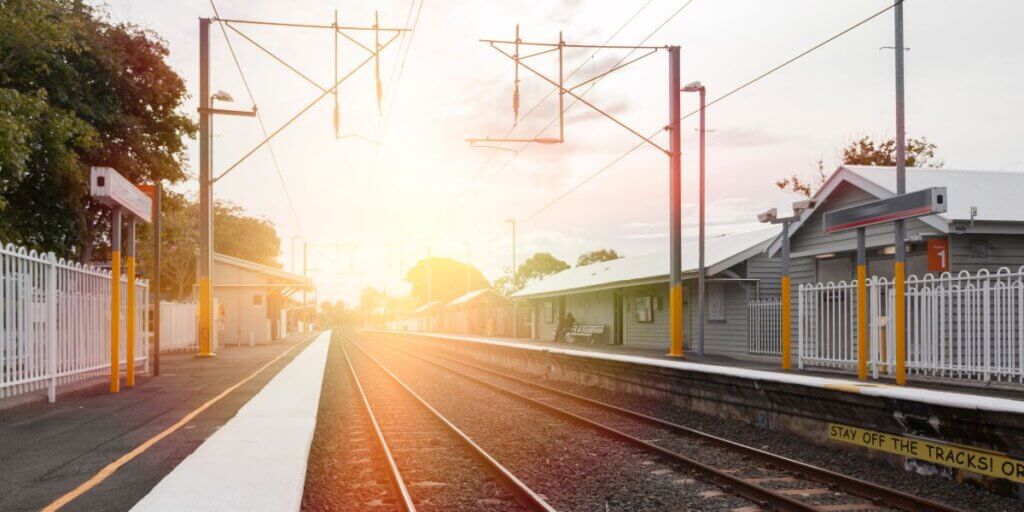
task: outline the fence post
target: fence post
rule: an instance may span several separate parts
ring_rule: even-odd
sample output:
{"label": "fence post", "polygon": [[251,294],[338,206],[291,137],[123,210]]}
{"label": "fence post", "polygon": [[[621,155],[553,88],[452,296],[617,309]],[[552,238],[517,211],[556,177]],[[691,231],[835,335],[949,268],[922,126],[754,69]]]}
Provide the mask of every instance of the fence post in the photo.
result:
{"label": "fence post", "polygon": [[[804,337],[805,339],[804,330],[805,315],[804,308],[804,286],[799,284],[798,289],[798,369],[803,371]],[[780,311],[780,315],[785,315],[787,307]],[[780,320],[784,320],[782,317]]]}
{"label": "fence post", "polygon": [[48,387],[48,403],[54,403],[56,398],[57,370],[57,318],[57,288],[56,284],[57,276],[57,261],[55,253],[51,252],[47,254],[46,299],[46,325],[47,357],[48,372],[50,376]]}
{"label": "fence post", "polygon": [[984,378],[985,382],[990,382],[991,358],[991,348],[992,343],[991,336],[991,298],[990,294],[991,288],[991,282],[988,278],[983,281],[983,297],[982,301],[983,305],[982,319],[983,325],[983,337],[984,369]]}

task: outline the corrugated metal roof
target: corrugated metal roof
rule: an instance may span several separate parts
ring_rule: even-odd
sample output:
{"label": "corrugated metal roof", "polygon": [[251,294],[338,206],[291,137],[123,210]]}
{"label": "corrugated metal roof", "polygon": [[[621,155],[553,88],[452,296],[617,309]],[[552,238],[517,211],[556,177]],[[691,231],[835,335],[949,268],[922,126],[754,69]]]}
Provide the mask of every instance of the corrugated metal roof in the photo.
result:
{"label": "corrugated metal roof", "polygon": [[421,306],[414,310],[414,314],[422,314],[434,309],[449,309],[449,305],[443,302],[439,301],[432,301]]}
{"label": "corrugated metal roof", "polygon": [[[645,255],[623,258],[568,269],[530,284],[511,297],[516,298],[528,298],[554,295],[596,288],[605,288],[617,285],[641,284],[650,281],[662,282],[668,280],[669,256],[667,250]],[[707,239],[705,250],[705,261],[709,275],[719,272],[765,249],[780,231],[778,225],[765,228]],[[696,237],[684,237],[682,246],[682,274],[696,273],[698,266],[698,246]]]}
{"label": "corrugated metal roof", "polygon": [[504,301],[508,299],[495,290],[490,288],[482,288],[467,293],[454,299],[448,303],[448,306],[452,306],[452,307],[467,303],[478,297],[486,294],[490,294]]}
{"label": "corrugated metal roof", "polygon": [[[967,170],[922,168],[906,168],[906,191],[913,191],[931,187],[946,187],[948,194],[948,211],[937,216],[953,221],[970,220],[970,206],[978,206],[977,221],[999,221],[1024,222],[1024,210],[1021,206],[1021,192],[1024,188],[1024,172]],[[845,165],[839,168],[863,178],[888,192],[888,196],[895,195],[896,189],[895,167]]]}

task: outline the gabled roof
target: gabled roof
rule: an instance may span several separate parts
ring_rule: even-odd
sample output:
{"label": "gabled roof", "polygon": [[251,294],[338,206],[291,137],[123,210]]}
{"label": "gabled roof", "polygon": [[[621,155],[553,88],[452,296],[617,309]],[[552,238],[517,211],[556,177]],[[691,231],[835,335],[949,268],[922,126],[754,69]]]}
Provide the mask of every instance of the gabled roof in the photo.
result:
{"label": "gabled roof", "polygon": [[219,262],[264,274],[283,280],[287,283],[291,283],[297,286],[312,286],[312,281],[310,278],[300,275],[284,271],[276,268],[235,257],[218,253],[214,253],[213,258],[215,262]]}
{"label": "gabled roof", "polygon": [[419,307],[414,310],[414,314],[421,314],[426,313],[432,310],[439,309],[450,309],[449,305],[443,302],[439,301],[433,301],[423,305]]}
{"label": "gabled roof", "polygon": [[[1024,223],[1024,210],[1021,206],[1020,190],[1024,190],[1024,172],[1002,171],[962,170],[934,168],[917,168],[907,167],[906,172],[906,190],[910,192],[932,187],[947,187],[947,212],[923,217],[919,219],[944,233],[949,232],[951,223],[971,223],[971,206],[977,207],[977,215],[973,221],[980,223]],[[803,212],[800,219],[789,228],[791,239],[809,217],[824,206],[829,196],[844,182],[849,183],[880,199],[896,196],[896,178],[895,166],[882,166],[842,165],[831,175],[813,197],[818,206]],[[773,254],[779,249],[779,241],[774,241],[769,252]]]}
{"label": "gabled roof", "polygon": [[468,303],[480,297],[489,296],[499,299],[502,301],[507,301],[507,298],[495,290],[490,288],[482,288],[467,293],[454,299],[448,303],[448,306],[454,307]]}
{"label": "gabled roof", "polygon": [[[568,269],[530,284],[512,296],[518,299],[547,297],[579,292],[668,282],[669,256],[667,250],[640,256],[628,257]],[[707,239],[705,250],[705,261],[708,275],[714,275],[735,265],[765,250],[781,229],[776,226],[764,228]],[[683,276],[696,275],[698,268],[698,246],[696,237],[688,237],[683,239],[682,250]]]}

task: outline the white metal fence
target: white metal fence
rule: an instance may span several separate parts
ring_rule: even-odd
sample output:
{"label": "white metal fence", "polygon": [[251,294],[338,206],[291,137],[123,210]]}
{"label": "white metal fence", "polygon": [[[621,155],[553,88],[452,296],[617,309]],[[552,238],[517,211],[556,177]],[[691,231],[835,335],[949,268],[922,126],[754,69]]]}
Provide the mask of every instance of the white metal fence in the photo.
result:
{"label": "white metal fence", "polygon": [[[1024,384],[1024,267],[1015,272],[1004,268],[993,274],[985,270],[973,274],[963,271],[956,275],[945,273],[939,276],[909,277],[906,284],[906,366],[908,374],[951,379],[965,379]],[[798,313],[799,363],[855,370],[857,361],[856,281],[799,286]],[[895,372],[895,332],[892,326],[895,300],[892,281],[878,277],[868,280],[868,317],[869,367],[875,377]]]}
{"label": "white metal fence", "polygon": [[161,352],[168,351],[198,351],[198,330],[198,304],[193,302],[160,302],[160,345]]}
{"label": "white metal fence", "polygon": [[754,355],[781,356],[781,300],[778,296],[749,301],[748,306],[748,353]]}
{"label": "white metal fence", "polygon": [[[57,259],[51,254],[42,255],[11,245],[0,247],[0,398],[46,388],[53,402],[56,385],[108,373],[110,365],[110,307],[111,277],[110,272]],[[149,305],[148,282],[139,279],[136,283],[136,342],[135,365],[145,364],[148,354],[147,309]],[[126,368],[126,302],[122,300],[120,368]],[[127,298],[127,278],[121,277],[122,297]]]}

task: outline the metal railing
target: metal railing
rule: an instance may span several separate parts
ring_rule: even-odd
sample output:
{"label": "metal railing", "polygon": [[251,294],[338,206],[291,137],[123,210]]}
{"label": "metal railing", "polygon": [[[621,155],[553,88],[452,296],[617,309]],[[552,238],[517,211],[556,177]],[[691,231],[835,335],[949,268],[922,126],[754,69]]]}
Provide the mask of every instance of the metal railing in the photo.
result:
{"label": "metal railing", "polygon": [[194,302],[160,302],[160,332],[161,352],[172,351],[198,351],[198,304]]}
{"label": "metal railing", "polygon": [[[110,366],[110,311],[111,273],[107,271],[57,259],[52,253],[40,254],[10,244],[0,248],[0,398],[46,388],[51,402],[55,399],[55,390],[57,385],[108,373]],[[146,317],[149,305],[148,281],[136,280],[136,351],[134,364],[138,366],[148,362],[148,337]],[[126,368],[126,347],[127,303],[122,301],[120,368]],[[121,277],[122,297],[127,297],[127,278]]]}
{"label": "metal railing", "polygon": [[[906,366],[908,374],[948,379],[1024,384],[1024,267],[1015,272],[1003,267],[993,274],[984,269],[974,274],[963,271],[956,275],[944,273],[939,276],[909,277],[906,283]],[[801,285],[798,294],[798,325],[799,365],[827,366],[855,370],[857,362],[856,281],[836,283]],[[895,372],[895,333],[892,327],[895,301],[892,282],[884,278],[873,277],[867,282],[868,312],[869,368],[875,377]]]}
{"label": "metal railing", "polygon": [[781,300],[778,296],[748,301],[748,353],[754,355],[781,356]]}

